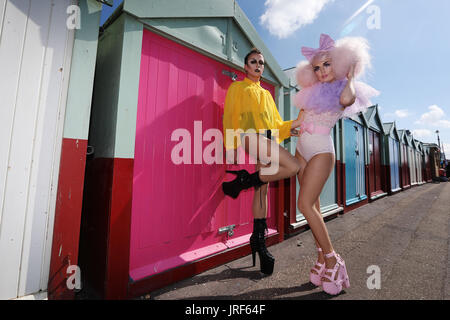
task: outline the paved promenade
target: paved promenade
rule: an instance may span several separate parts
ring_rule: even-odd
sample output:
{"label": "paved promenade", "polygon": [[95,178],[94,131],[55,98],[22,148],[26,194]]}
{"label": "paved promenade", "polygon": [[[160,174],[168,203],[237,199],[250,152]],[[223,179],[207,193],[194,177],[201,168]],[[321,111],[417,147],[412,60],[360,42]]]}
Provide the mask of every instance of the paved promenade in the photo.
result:
{"label": "paved promenade", "polygon": [[256,267],[251,267],[251,255],[231,262],[159,290],[149,293],[145,298],[155,300],[190,299],[229,299],[233,300],[260,299],[274,300],[305,299],[325,300],[329,299],[344,300],[417,299],[450,300],[450,183],[433,184],[429,183],[383,198],[326,222],[335,249],[345,259],[350,277],[351,287],[347,289],[337,296],[331,296],[309,282],[309,271],[317,258],[310,229],[268,248],[276,259],[274,274],[266,278],[259,273],[259,258]]}

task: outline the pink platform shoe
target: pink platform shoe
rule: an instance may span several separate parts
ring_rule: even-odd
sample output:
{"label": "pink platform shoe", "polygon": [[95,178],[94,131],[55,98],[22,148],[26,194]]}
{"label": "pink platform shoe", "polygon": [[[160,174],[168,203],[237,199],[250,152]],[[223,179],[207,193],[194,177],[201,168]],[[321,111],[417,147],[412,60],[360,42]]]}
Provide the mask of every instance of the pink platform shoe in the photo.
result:
{"label": "pink platform shoe", "polygon": [[[322,285],[322,281],[321,279],[323,275],[325,268],[325,264],[319,263],[318,260],[317,260],[314,266],[311,270],[310,275],[310,282],[317,286],[321,286]],[[318,252],[322,252],[322,250],[319,246],[319,248],[317,248]],[[317,274],[312,272],[313,270],[317,272]]]}
{"label": "pink platform shoe", "polygon": [[[323,277],[330,281],[322,281],[323,290],[327,293],[331,295],[337,295],[343,290],[341,289],[350,287],[349,277],[348,276],[344,260],[337,254],[333,251],[330,253],[325,255],[326,258],[330,258],[334,256],[336,258],[336,262],[335,266],[331,269],[325,269],[324,272]],[[338,273],[336,280],[335,281],[336,273]],[[330,273],[331,275],[325,274]]]}

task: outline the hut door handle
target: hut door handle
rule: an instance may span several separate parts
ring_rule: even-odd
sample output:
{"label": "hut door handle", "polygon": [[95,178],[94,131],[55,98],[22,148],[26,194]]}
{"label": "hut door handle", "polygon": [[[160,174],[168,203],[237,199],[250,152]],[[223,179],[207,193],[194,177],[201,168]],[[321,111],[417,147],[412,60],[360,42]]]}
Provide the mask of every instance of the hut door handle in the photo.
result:
{"label": "hut door handle", "polygon": [[230,77],[233,80],[231,81],[236,81],[237,79],[237,74],[234,73],[227,70],[223,70],[222,73],[223,74]]}
{"label": "hut door handle", "polygon": [[219,229],[219,234],[221,234],[225,232],[228,232],[228,236],[233,236],[234,232],[235,225],[234,224],[232,225],[227,226],[220,228]]}

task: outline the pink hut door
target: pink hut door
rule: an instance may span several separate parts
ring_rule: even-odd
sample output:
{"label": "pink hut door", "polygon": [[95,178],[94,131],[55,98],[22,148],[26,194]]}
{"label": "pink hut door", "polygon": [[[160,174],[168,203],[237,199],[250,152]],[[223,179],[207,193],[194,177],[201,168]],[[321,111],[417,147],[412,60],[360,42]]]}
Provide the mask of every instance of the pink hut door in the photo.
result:
{"label": "pink hut door", "polygon": [[[228,67],[179,44],[144,29],[142,51],[135,147],[130,258],[130,275],[133,280],[138,280],[228,249],[248,241],[252,231],[253,219],[251,209],[253,190],[245,191],[235,200],[225,196],[221,188],[222,182],[233,178],[225,175],[226,168],[236,169],[236,166],[226,166],[224,162],[217,164],[207,164],[201,153],[207,153],[214,138],[207,138],[207,129],[222,129],[223,106],[227,90],[232,81],[223,71],[233,71]],[[178,164],[173,162],[173,150],[182,143],[190,148],[175,153],[191,162]],[[270,205],[268,225],[275,232],[275,216]],[[177,129],[179,133],[189,133],[190,139],[177,138],[173,142],[172,135]],[[233,234],[226,232],[220,233],[219,229],[234,225]],[[246,165],[250,172],[254,172],[254,165]],[[274,192],[268,191],[273,200]],[[220,143],[221,153],[224,147]]]}

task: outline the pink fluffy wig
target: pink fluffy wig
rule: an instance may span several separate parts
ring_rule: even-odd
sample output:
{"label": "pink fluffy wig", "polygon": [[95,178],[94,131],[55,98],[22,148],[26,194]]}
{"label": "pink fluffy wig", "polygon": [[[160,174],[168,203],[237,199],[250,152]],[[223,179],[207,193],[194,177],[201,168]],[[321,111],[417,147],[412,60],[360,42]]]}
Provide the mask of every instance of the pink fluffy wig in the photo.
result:
{"label": "pink fluffy wig", "polygon": [[[361,37],[346,37],[336,41],[334,47],[330,50],[328,52],[331,58],[331,63],[337,80],[338,79],[342,79],[346,77],[351,65],[355,63],[355,79],[363,75],[366,69],[371,67],[371,57],[369,53],[369,46],[367,40]],[[297,82],[302,88],[311,86],[319,81],[313,70],[311,63],[305,60],[297,64],[296,75]]]}

